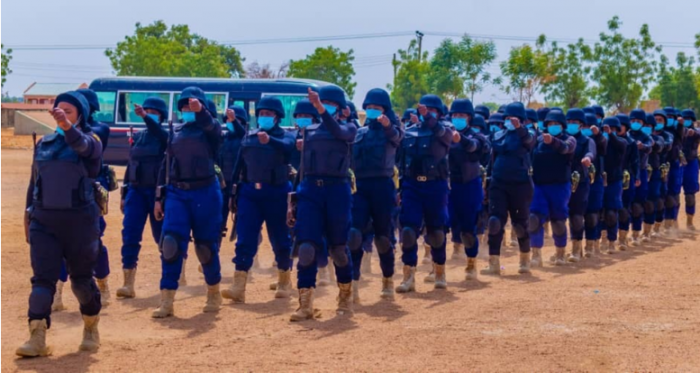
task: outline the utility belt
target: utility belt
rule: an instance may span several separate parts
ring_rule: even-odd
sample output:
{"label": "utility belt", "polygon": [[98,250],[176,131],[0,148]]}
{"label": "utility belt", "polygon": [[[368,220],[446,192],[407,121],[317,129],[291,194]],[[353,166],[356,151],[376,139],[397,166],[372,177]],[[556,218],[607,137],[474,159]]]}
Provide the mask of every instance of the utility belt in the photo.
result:
{"label": "utility belt", "polygon": [[571,177],[571,189],[572,193],[575,193],[577,190],[580,183],[581,177],[580,173],[577,171],[573,171]]}
{"label": "utility belt", "polygon": [[218,178],[214,175],[201,180],[191,181],[170,181],[170,185],[182,190],[191,190],[200,189],[210,185]]}
{"label": "utility belt", "polygon": [[623,173],[623,181],[622,179],[623,185],[623,190],[628,190],[630,186],[631,182],[631,176],[628,170],[624,170]]}
{"label": "utility belt", "polygon": [[323,187],[337,185],[346,184],[349,182],[349,178],[326,177],[327,178],[322,177],[306,176],[303,182],[312,184],[318,187]]}
{"label": "utility belt", "polygon": [[245,183],[250,184],[254,189],[259,190],[260,190],[266,187],[278,187],[288,183],[286,180],[278,183],[257,182],[249,181],[245,181]]}

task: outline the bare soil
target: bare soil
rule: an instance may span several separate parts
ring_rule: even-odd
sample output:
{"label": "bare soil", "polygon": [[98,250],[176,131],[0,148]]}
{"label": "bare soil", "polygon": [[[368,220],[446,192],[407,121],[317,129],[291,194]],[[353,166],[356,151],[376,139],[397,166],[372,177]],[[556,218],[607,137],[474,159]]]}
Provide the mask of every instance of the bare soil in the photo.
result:
{"label": "bare soil", "polygon": [[[137,277],[137,299],[115,300],[103,310],[100,326],[102,348],[95,354],[78,352],[82,325],[76,300],[67,285],[64,297],[68,310],[54,314],[48,340],[55,350],[50,358],[18,359],[13,352],[28,336],[26,315],[31,273],[28,247],[23,238],[22,216],[31,158],[30,150],[2,150],[2,155],[2,371],[66,372],[315,371],[517,371],[530,372],[561,371],[589,372],[596,371],[700,371],[700,253],[695,235],[681,230],[678,237],[659,240],[651,245],[563,267],[554,267],[548,263],[530,276],[517,275],[517,251],[508,248],[504,256],[505,275],[500,278],[480,276],[478,281],[464,282],[464,262],[448,260],[448,290],[436,290],[421,280],[430,268],[421,264],[416,294],[398,295],[394,303],[379,300],[381,281],[377,257],[373,258],[373,275],[366,276],[361,286],[362,305],[356,306],[354,318],[335,316],[335,286],[319,288],[316,306],[324,312],[321,320],[290,324],[288,317],[296,307],[296,299],[276,300],[268,287],[273,278],[271,249],[266,239],[260,248],[261,267],[248,287],[247,304],[233,306],[227,302],[218,314],[202,314],[206,288],[193,260],[186,266],[189,285],[177,292],[175,317],[157,321],[149,316],[159,301],[160,264],[156,244],[147,238],[142,250]],[[118,207],[118,193],[113,193],[105,242],[111,253],[112,273],[110,277],[112,295],[121,284],[120,255],[121,214]],[[224,286],[231,284],[233,245],[225,241],[222,251]],[[546,246],[544,257],[549,258],[554,249]],[[6,131],[2,132],[2,147],[6,147]],[[486,261],[482,258],[478,267],[486,267]]]}

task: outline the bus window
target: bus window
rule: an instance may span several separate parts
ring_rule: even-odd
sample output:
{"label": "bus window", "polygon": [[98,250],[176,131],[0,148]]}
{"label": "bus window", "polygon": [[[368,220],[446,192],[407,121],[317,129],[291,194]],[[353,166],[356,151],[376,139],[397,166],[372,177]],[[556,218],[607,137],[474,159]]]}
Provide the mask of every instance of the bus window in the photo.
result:
{"label": "bus window", "polygon": [[140,124],[144,121],[134,112],[134,104],[142,105],[146,98],[153,97],[159,97],[167,103],[170,101],[170,93],[158,92],[140,92],[119,92],[119,106],[117,122],[126,123],[136,123]]}
{"label": "bus window", "polygon": [[[226,94],[222,93],[205,93],[206,99],[211,100],[216,104],[218,116],[217,120],[222,121],[225,115],[226,105]],[[173,108],[172,106],[173,113],[172,118],[180,120],[180,112],[178,111],[177,104],[180,98],[181,94],[176,92],[173,97]]]}
{"label": "bus window", "polygon": [[293,115],[296,103],[303,99],[307,97],[306,95],[292,95],[270,94],[263,94],[263,96],[273,96],[279,98],[282,102],[283,106],[285,110],[285,118],[281,122],[280,126],[284,128],[289,128],[294,126],[293,121]]}
{"label": "bus window", "polygon": [[99,122],[112,123],[114,122],[114,112],[116,97],[116,92],[100,92],[96,92],[98,99],[100,107],[100,111],[96,112],[93,116],[94,119]]}

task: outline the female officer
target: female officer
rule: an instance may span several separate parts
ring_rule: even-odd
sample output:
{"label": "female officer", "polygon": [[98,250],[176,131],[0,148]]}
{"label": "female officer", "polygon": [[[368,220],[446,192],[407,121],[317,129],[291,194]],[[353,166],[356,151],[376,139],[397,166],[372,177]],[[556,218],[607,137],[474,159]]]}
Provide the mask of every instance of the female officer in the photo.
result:
{"label": "female officer", "polygon": [[50,326],[51,305],[64,258],[67,263],[72,289],[79,302],[84,324],[83,339],[79,350],[93,351],[98,349],[100,344],[98,329],[99,315],[101,308],[100,293],[92,276],[99,250],[99,220],[100,212],[95,202],[94,184],[100,170],[102,149],[100,140],[91,130],[86,121],[89,114],[88,101],[78,92],[67,92],[57,96],[51,113],[57,123],[57,132],[46,136],[36,145],[30,183],[28,187],[25,218],[33,273],[28,312],[30,339],[16,350],[16,354],[24,357],[45,356],[51,354],[51,347],[46,345],[46,331]]}
{"label": "female officer", "polygon": [[393,180],[396,152],[403,136],[403,132],[392,109],[389,95],[384,89],[376,88],[368,92],[363,103],[367,116],[365,126],[359,129],[353,147],[353,168],[358,188],[353,196],[352,213],[352,227],[349,234],[348,243],[354,268],[353,275],[353,292],[355,299],[359,299],[357,284],[360,278],[360,268],[363,256],[363,238],[371,229],[374,236],[374,242],[378,252],[383,275],[381,297],[390,300],[394,298],[393,280],[394,270],[394,253],[392,216],[395,208],[396,192]]}
{"label": "female officer", "polygon": [[685,197],[686,225],[687,229],[691,230],[695,230],[693,219],[695,212],[696,201],[695,195],[700,188],[698,180],[699,167],[698,164],[698,147],[700,144],[700,131],[695,127],[696,115],[694,111],[690,109],[685,109],[681,113],[682,124],[686,130],[683,145],[683,152],[687,161],[687,165],[683,169],[683,189]]}
{"label": "female officer", "polygon": [[457,99],[452,103],[450,111],[456,132],[449,153],[450,179],[449,214],[453,238],[458,236],[467,257],[466,280],[476,279],[476,257],[478,253],[479,243],[477,236],[477,225],[483,202],[483,189],[480,160],[491,151],[490,142],[481,132],[485,126],[483,117],[474,115],[474,110],[471,101],[467,99]]}
{"label": "female officer", "polygon": [[184,89],[177,104],[182,116],[182,123],[175,127],[166,155],[167,161],[162,168],[158,177],[166,189],[166,199],[156,199],[155,212],[157,218],[162,218],[165,210],[165,218],[162,229],[163,233],[160,245],[162,266],[161,289],[161,303],[151,316],[155,318],[162,318],[172,316],[174,311],[173,303],[183,265],[183,259],[187,252],[190,234],[194,236],[195,252],[203,268],[204,277],[208,287],[206,304],[203,312],[217,312],[221,304],[219,285],[221,278],[219,256],[219,246],[221,230],[221,206],[222,202],[221,189],[215,173],[215,158],[221,142],[221,128],[205,107],[206,103],[204,92],[196,87],[189,87]]}
{"label": "female officer", "polygon": [[324,238],[335,267],[339,291],[337,312],[341,315],[352,312],[352,263],[347,243],[349,229],[352,199],[348,175],[350,160],[350,148],[358,129],[353,125],[342,125],[338,123],[338,115],[346,107],[345,94],[338,86],[324,86],[318,94],[309,88],[308,93],[309,100],[321,116],[322,123],[307,127],[304,134],[302,158],[304,166],[304,175],[297,192],[298,203],[295,228],[298,244],[298,272],[299,308],[291,317],[291,321],[309,320],[317,315],[313,307],[313,295],[316,283],[317,264],[316,256],[321,254]]}
{"label": "female officer", "polygon": [[[623,209],[620,212],[619,248],[624,251],[630,246],[635,246],[639,244],[639,239],[642,228],[644,205],[647,201],[649,176],[648,169],[649,154],[651,153],[653,143],[650,136],[652,127],[645,128],[645,122],[654,125],[653,116],[648,115],[641,109],[635,109],[630,112],[630,127],[629,136],[637,143],[637,147],[639,158],[639,172],[638,177],[635,177],[636,181],[633,201],[629,210]],[[630,215],[632,224],[632,236],[630,241],[628,238]]]}
{"label": "female officer", "polygon": [[400,293],[415,291],[415,274],[417,262],[417,238],[424,222],[426,229],[425,241],[431,247],[435,276],[435,288],[442,289],[447,287],[445,270],[446,252],[445,228],[447,224],[447,208],[448,188],[447,181],[449,173],[447,158],[452,140],[453,133],[448,123],[443,120],[444,106],[441,99],[437,96],[428,94],[420,98],[418,110],[421,117],[420,123],[407,129],[405,138],[402,142],[402,158],[400,162],[403,173],[401,198],[402,204],[400,219],[402,230],[401,234],[403,270],[403,281],[395,290]]}
{"label": "female officer", "polygon": [[234,167],[238,159],[241,143],[246,133],[246,129],[248,126],[248,114],[243,107],[236,105],[232,105],[226,111],[226,128],[222,132],[223,142],[219,154],[218,164],[222,171],[226,185],[222,193],[224,203],[222,207],[222,237],[225,236],[228,230],[227,224],[230,211],[228,201],[230,200],[232,189],[234,182],[233,177],[234,171]]}
{"label": "female officer", "polygon": [[168,116],[168,110],[166,102],[158,97],[150,97],[144,101],[143,106],[135,105],[135,113],[144,119],[146,130],[136,133],[132,139],[129,159],[124,177],[124,185],[122,189],[121,209],[124,214],[122,236],[123,245],[121,251],[124,276],[124,285],[116,291],[117,297],[131,298],[135,297],[135,278],[143,231],[147,219],[150,219],[151,232],[156,243],[160,240],[161,234],[162,222],[157,220],[154,214],[155,196],[158,179],[158,173],[163,160],[164,153],[167,146],[168,132],[162,128],[162,123]]}
{"label": "female officer", "polygon": [[266,225],[269,239],[274,253],[278,271],[278,278],[275,298],[287,298],[291,289],[291,242],[286,222],[287,196],[291,189],[289,178],[289,163],[295,143],[294,134],[286,132],[279,125],[285,114],[283,104],[279,98],[267,96],[262,98],[256,106],[256,115],[259,129],[250,131],[241,143],[241,155],[232,180],[235,184],[241,179],[237,200],[231,202],[237,204],[238,224],[236,228],[238,239],[236,245],[236,254],[233,260],[236,269],[231,287],[221,292],[222,296],[237,303],[245,303],[245,292],[248,274],[257,253],[259,236],[264,221]]}
{"label": "female officer", "polygon": [[606,176],[604,166],[604,160],[607,150],[607,140],[600,129],[600,126],[595,115],[587,113],[585,117],[586,123],[581,130],[582,134],[595,141],[596,147],[596,156],[593,164],[596,170],[594,181],[590,187],[588,203],[584,217],[586,242],[585,247],[585,257],[589,258],[593,256],[597,249],[600,242],[601,232],[599,221],[603,211],[603,205],[604,187],[606,183]]}

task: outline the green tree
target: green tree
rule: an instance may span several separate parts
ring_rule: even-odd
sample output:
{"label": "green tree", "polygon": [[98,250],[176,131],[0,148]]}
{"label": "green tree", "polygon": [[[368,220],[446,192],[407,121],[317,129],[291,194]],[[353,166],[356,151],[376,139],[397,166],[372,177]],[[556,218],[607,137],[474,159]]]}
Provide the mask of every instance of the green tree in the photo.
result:
{"label": "green tree", "polygon": [[187,25],[172,25],[169,30],[164,21],[157,21],[150,25],[144,26],[137,22],[135,34],[131,36],[126,36],[124,41],[118,43],[116,49],[106,49],[105,54],[110,60],[112,66],[118,75],[137,76],[172,76],[195,77],[238,77],[244,75],[243,62],[239,52],[235,48],[222,45],[195,34],[191,33]]}
{"label": "green tree", "polygon": [[495,45],[492,41],[484,42],[474,41],[465,34],[457,44],[450,39],[444,39],[435,51],[430,63],[430,73],[428,77],[429,85],[434,92],[445,97],[448,103],[460,96],[467,94],[473,99],[474,94],[483,90],[484,85],[491,81],[491,75],[484,69],[497,58]]}
{"label": "green tree", "polygon": [[0,48],[2,50],[1,61],[1,83],[2,87],[6,81],[6,76],[13,72],[9,67],[9,63],[12,58],[12,49],[5,50],[4,45],[1,45]]}
{"label": "green tree", "polygon": [[531,102],[533,97],[544,83],[547,76],[549,64],[549,56],[543,49],[546,39],[542,34],[537,41],[535,47],[525,44],[519,47],[512,48],[507,59],[500,64],[502,76],[495,82],[500,83],[507,78],[507,84],[501,87],[507,94],[512,95],[513,99],[522,102],[527,106]]}
{"label": "green tree", "polygon": [[600,41],[595,44],[593,53],[594,61],[591,78],[596,85],[592,90],[593,96],[600,105],[614,109],[619,112],[627,112],[638,105],[644,91],[652,80],[657,69],[655,54],[662,50],[652,40],[647,23],[643,24],[639,33],[639,38],[626,38],[619,32],[622,22],[615,15],[608,23],[609,35],[604,32],[600,34]]}
{"label": "green tree", "polygon": [[413,39],[406,50],[400,50],[397,52],[399,57],[392,63],[396,72],[394,79],[393,84],[387,85],[387,89],[391,91],[391,96],[392,104],[397,108],[403,110],[417,104],[422,96],[430,91],[427,77],[430,71],[430,65],[427,61],[428,57],[428,52],[419,53],[417,41]]}
{"label": "green tree", "polygon": [[684,52],[679,52],[676,57],[676,61],[677,67],[670,66],[668,58],[664,55],[661,55],[658,71],[657,84],[650,92],[649,96],[650,98],[659,100],[662,106],[672,106],[682,108],[700,108],[700,101],[696,84],[697,74],[694,70],[694,58],[686,56]]}
{"label": "green tree", "polygon": [[303,59],[290,61],[287,76],[292,77],[321,80],[332,83],[344,89],[351,99],[354,95],[356,84],[353,80],[355,73],[353,65],[354,57],[352,48],[348,52],[343,52],[338,48],[330,46],[324,48],[318,47],[312,55],[308,55]]}
{"label": "green tree", "polygon": [[588,86],[588,79],[591,69],[590,61],[592,57],[592,50],[588,45],[584,44],[583,39],[579,39],[577,43],[573,44],[569,44],[564,47],[560,47],[557,42],[551,42],[551,50],[548,51],[548,66],[547,73],[541,88],[541,92],[545,94],[546,101],[552,103],[557,106],[562,106],[564,109],[587,106],[589,103],[588,97],[589,93]]}

